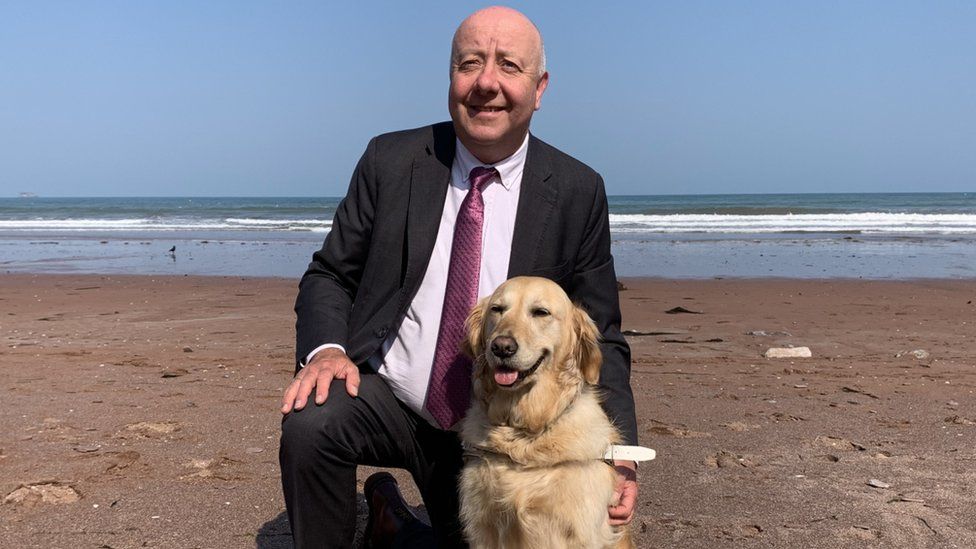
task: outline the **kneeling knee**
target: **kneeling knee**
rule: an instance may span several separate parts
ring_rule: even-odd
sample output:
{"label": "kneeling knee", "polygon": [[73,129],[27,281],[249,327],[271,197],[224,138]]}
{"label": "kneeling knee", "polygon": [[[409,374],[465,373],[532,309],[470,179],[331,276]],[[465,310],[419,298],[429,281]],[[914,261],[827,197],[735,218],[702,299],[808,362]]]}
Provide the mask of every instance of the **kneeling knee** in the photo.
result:
{"label": "kneeling knee", "polygon": [[312,458],[320,459],[332,457],[340,460],[353,459],[355,451],[351,446],[356,437],[350,436],[350,429],[355,422],[350,420],[348,407],[341,397],[331,398],[321,405],[311,402],[302,409],[290,412],[282,421],[281,446],[282,454],[293,456],[300,460]]}

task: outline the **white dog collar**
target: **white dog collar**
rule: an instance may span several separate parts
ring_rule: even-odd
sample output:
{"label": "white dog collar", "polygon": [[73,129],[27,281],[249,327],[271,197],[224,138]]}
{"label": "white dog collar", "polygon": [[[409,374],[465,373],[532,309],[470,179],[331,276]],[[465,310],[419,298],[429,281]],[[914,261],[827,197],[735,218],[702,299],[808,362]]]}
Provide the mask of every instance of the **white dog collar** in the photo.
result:
{"label": "white dog collar", "polygon": [[[610,445],[601,458],[590,458],[605,461],[611,464],[614,460],[631,461],[640,462],[653,460],[656,456],[655,450],[649,448],[638,446]],[[478,457],[485,459],[486,454],[503,457],[515,463],[521,463],[515,461],[509,455],[477,445],[471,445],[464,443],[462,445],[464,458]]]}
{"label": "white dog collar", "polygon": [[649,448],[638,446],[611,445],[604,454],[603,459],[610,461],[620,460],[640,462],[653,460],[656,456],[655,450]]}

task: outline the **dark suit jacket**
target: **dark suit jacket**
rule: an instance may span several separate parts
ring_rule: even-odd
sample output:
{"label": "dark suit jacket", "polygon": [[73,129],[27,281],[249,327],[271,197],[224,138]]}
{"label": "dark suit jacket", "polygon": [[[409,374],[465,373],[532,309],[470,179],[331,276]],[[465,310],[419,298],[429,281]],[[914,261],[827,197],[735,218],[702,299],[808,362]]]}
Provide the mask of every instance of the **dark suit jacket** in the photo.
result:
{"label": "dark suit jacket", "polygon": [[[417,291],[431,256],[450,179],[455,150],[455,133],[450,122],[382,135],[371,140],[353,175],[346,197],[338,207],[330,232],[301,280],[297,304],[297,358],[300,362],[311,350],[324,343],[341,343],[352,361],[363,366],[401,319]],[[551,278],[590,313],[602,334],[604,362],[600,381],[606,410],[630,444],[636,444],[636,420],[630,383],[630,349],[620,331],[620,316],[616,280],[611,252],[607,201],[602,178],[587,166],[530,135],[517,212],[508,276],[531,275]]]}

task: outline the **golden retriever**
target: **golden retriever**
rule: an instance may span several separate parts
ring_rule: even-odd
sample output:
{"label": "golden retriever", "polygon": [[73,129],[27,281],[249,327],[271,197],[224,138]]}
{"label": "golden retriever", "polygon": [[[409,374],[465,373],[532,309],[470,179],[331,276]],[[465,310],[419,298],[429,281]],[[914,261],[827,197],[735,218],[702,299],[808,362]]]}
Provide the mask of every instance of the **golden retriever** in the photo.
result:
{"label": "golden retriever", "polygon": [[537,549],[542,548],[629,548],[634,546],[628,528],[609,525],[608,506],[615,505],[616,471],[601,459],[610,444],[619,443],[619,435],[601,408],[596,388],[602,359],[596,325],[582,309],[574,305],[558,285],[544,278],[520,277],[507,281],[475,307],[468,318],[468,335],[462,347],[474,359],[472,405],[463,421],[461,434],[466,450],[466,461],[460,478],[461,517],[467,539],[473,548]]}

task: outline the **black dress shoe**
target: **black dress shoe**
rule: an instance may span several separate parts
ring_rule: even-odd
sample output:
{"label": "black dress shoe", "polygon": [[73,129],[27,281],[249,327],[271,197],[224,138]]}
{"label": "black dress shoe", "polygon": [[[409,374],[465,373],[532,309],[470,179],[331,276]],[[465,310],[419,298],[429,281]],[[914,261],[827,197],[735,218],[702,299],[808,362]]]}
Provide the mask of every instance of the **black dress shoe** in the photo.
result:
{"label": "black dress shoe", "polygon": [[379,472],[368,477],[364,485],[364,494],[369,510],[368,520],[364,536],[364,549],[389,549],[392,545],[397,532],[405,525],[419,519],[408,506],[399,490],[396,479],[390,474],[386,472]]}

